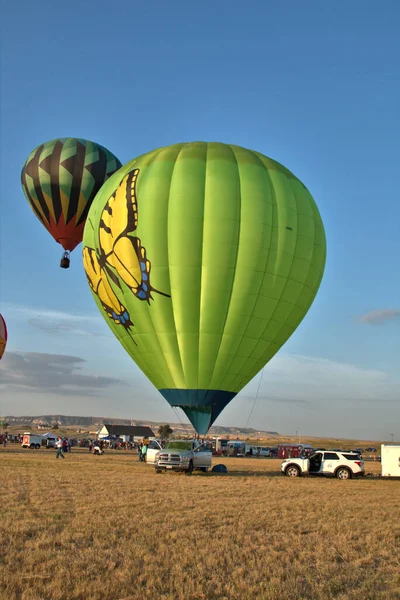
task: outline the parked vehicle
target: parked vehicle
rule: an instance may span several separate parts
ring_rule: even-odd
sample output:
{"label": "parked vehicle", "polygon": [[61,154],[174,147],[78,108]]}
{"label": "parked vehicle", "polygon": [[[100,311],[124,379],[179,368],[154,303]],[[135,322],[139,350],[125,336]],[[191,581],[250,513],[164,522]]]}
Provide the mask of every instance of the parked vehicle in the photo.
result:
{"label": "parked vehicle", "polygon": [[281,464],[281,472],[290,477],[298,477],[305,474],[312,475],[321,475],[335,477],[339,479],[349,479],[355,476],[364,476],[364,463],[357,453],[350,453],[327,451],[321,451],[311,455],[309,458],[293,458],[285,459]]}
{"label": "parked vehicle", "polygon": [[270,449],[265,447],[257,446],[259,447],[253,447],[253,451],[255,450],[256,453],[254,454],[258,457],[270,457],[271,455]]}
{"label": "parked vehicle", "polygon": [[226,447],[226,451],[229,457],[230,456],[241,457],[246,456],[246,454],[249,448],[245,442],[237,440],[233,441],[229,441]]}
{"label": "parked vehicle", "polygon": [[23,435],[22,444],[20,445],[24,448],[36,449],[40,449],[40,448],[42,444],[43,437],[40,435],[33,434],[29,432],[25,432]]}
{"label": "parked vehicle", "polygon": [[158,453],[162,450],[161,441],[157,440],[153,440],[151,441],[150,441],[147,447],[146,458],[146,462],[149,464],[153,464],[155,463],[155,459]]}
{"label": "parked vehicle", "polygon": [[229,440],[230,439],[217,437],[212,440],[212,444],[214,452],[217,454],[221,454],[227,450],[227,446],[229,442]]}
{"label": "parked vehicle", "polygon": [[208,446],[195,440],[172,440],[167,442],[164,448],[156,455],[154,464],[156,473],[160,473],[166,470],[182,471],[189,475],[196,469],[206,472],[211,467],[212,459],[212,452]]}
{"label": "parked vehicle", "polygon": [[309,455],[314,451],[311,445],[307,444],[294,444],[286,443],[278,445],[277,458],[283,458],[281,459],[290,458],[295,458],[303,456],[304,454]]}
{"label": "parked vehicle", "polygon": [[387,477],[400,477],[400,444],[381,444],[381,472],[382,476]]}

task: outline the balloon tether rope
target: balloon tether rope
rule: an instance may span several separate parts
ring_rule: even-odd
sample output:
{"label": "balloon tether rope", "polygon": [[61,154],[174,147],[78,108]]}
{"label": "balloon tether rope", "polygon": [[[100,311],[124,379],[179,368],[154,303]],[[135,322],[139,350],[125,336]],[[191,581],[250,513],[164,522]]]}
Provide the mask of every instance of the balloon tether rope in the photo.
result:
{"label": "balloon tether rope", "polygon": [[178,408],[174,406],[171,408],[173,408],[175,413],[187,436],[190,437],[189,433],[185,426],[185,422],[184,424],[182,420],[181,421],[180,415],[177,409]]}
{"label": "balloon tether rope", "polygon": [[254,401],[247,420],[244,428],[246,429],[247,427],[254,410],[258,397],[264,372],[264,368],[263,368],[259,382],[257,390]]}

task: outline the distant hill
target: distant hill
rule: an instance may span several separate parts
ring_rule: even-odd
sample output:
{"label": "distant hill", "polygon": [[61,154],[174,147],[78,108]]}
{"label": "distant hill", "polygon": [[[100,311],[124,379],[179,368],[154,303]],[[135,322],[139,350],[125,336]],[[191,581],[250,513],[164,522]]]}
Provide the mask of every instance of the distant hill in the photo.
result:
{"label": "distant hill", "polygon": [[[56,424],[61,428],[76,428],[93,431],[98,429],[105,423],[109,423],[117,425],[129,425],[148,426],[156,431],[161,424],[165,424],[165,422],[158,422],[128,419],[121,419],[110,417],[90,417],[58,415],[20,416],[18,417],[9,415],[4,417],[3,421],[14,427],[25,427],[50,429]],[[253,437],[279,437],[280,433],[269,431],[259,431],[249,428],[213,426],[210,430],[211,435],[238,437],[244,436]],[[186,432],[191,434],[195,431],[190,424],[176,423],[169,423],[173,430],[177,433]]]}

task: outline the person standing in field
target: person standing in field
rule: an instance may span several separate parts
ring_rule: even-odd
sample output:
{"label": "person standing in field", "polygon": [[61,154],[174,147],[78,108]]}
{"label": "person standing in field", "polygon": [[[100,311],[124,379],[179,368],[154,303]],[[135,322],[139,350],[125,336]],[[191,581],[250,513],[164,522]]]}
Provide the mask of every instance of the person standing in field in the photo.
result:
{"label": "person standing in field", "polygon": [[142,462],[146,462],[147,449],[147,445],[145,441],[142,445],[141,451],[142,457]]}
{"label": "person standing in field", "polygon": [[63,439],[62,441],[61,437],[58,437],[56,444],[57,449],[56,458],[58,459],[60,455],[64,460],[65,456],[63,452]]}

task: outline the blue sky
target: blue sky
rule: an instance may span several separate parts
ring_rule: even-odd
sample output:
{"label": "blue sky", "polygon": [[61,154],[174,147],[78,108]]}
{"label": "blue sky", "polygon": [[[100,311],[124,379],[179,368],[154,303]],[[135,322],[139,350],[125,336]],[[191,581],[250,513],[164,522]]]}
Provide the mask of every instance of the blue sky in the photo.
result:
{"label": "blue sky", "polygon": [[[140,154],[170,143],[199,140],[228,142],[255,149],[283,163],[303,181],[316,199],[326,228],[328,253],[325,275],[315,303],[299,329],[264,370],[261,391],[248,425],[288,433],[355,436],[378,439],[400,438],[400,257],[398,170],[400,139],[399,2],[386,0],[384,9],[374,2],[249,2],[225,1],[204,3],[151,1],[143,3],[121,0],[116,6],[102,0],[62,4],[41,0],[35,3],[9,3],[3,8],[2,29],[1,146],[1,224],[0,309],[8,322],[10,339],[0,367],[1,414],[89,414],[176,421],[175,413],[143,377],[101,319],[88,288],[77,247],[69,271],[58,268],[61,249],[46,232],[27,205],[20,184],[20,170],[29,152],[41,142],[58,137],[83,137],[107,146],[124,163]],[[250,413],[258,383],[256,378],[226,409],[216,424],[244,426]]]}

